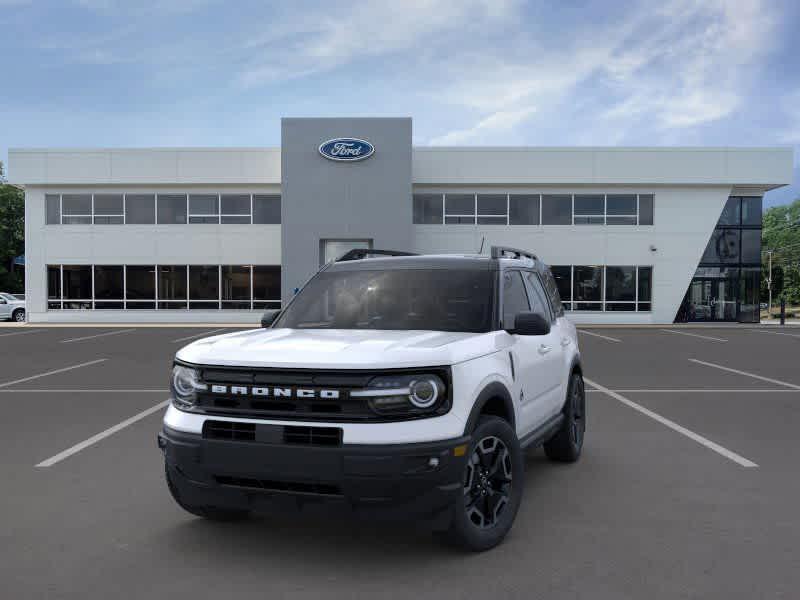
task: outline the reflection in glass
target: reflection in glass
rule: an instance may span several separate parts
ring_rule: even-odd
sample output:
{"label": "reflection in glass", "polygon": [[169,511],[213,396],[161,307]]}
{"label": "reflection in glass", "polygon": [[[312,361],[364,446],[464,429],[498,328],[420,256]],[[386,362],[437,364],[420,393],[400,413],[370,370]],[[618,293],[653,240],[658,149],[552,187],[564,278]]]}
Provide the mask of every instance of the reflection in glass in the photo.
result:
{"label": "reflection in glass", "polygon": [[701,260],[704,263],[738,263],[740,259],[739,253],[740,241],[740,229],[716,229],[712,234]]}
{"label": "reflection in glass", "polygon": [[635,267],[631,266],[608,266],[606,269],[606,301],[635,301],[636,290]]}
{"label": "reflection in glass", "polygon": [[[602,301],[602,267],[596,266],[574,266],[574,281],[573,286],[574,300],[579,301]],[[577,310],[585,310],[578,307]],[[586,310],[594,310],[594,308],[590,308]],[[600,305],[598,310],[603,309]]]}

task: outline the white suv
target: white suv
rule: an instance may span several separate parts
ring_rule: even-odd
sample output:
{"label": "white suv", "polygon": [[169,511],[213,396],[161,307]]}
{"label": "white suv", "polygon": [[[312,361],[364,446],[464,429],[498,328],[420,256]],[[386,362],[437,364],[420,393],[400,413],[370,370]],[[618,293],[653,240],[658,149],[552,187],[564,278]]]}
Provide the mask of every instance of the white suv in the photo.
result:
{"label": "white suv", "polygon": [[11,294],[4,293],[0,293],[0,319],[8,319],[17,322],[25,322],[25,301],[19,299]]}
{"label": "white suv", "polygon": [[483,551],[499,543],[510,529],[523,496],[524,449],[541,445],[552,460],[572,462],[580,457],[585,431],[585,395],[575,326],[566,319],[551,271],[531,253],[494,246],[490,256],[415,256],[387,251],[355,250],[322,268],[282,310],[265,313],[261,328],[202,339],[182,348],[176,355],[171,381],[172,399],[158,441],[164,452],[167,483],[177,503],[193,514],[214,519],[245,518],[251,511],[269,511],[281,503],[301,507],[304,503],[329,501],[360,512],[430,519],[464,547]]}

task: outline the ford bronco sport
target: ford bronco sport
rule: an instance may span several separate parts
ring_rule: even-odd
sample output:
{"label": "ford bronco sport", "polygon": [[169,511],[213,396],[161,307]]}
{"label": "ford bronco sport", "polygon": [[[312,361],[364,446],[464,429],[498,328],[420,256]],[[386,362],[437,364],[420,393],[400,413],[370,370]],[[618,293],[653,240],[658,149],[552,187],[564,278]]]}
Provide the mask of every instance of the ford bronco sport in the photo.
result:
{"label": "ford bronco sport", "polygon": [[566,319],[551,270],[529,252],[494,246],[490,256],[423,255],[374,250],[353,250],[319,270],[281,311],[267,311],[260,328],[197,340],[177,352],[171,378],[172,399],[158,441],[164,453],[167,485],[177,503],[190,513],[212,519],[239,519],[255,511],[269,511],[281,503],[336,502],[352,510],[431,520],[459,544],[471,550],[485,550],[499,543],[511,528],[523,495],[524,449],[542,444],[549,459],[574,462],[581,454],[585,428],[585,395],[575,327]]}

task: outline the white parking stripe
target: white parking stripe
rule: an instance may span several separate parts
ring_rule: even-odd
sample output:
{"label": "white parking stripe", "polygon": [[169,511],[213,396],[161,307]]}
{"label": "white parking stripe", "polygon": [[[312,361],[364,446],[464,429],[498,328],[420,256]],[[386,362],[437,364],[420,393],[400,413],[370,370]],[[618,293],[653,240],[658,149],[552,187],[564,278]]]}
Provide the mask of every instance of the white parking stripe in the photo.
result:
{"label": "white parking stripe", "polygon": [[632,408],[677,432],[708,448],[743,467],[751,468],[759,466],[757,464],[682,426],[640,405],[609,389],[604,387],[589,379],[584,378],[585,382],[591,385],[607,395]]}
{"label": "white parking stripe", "polygon": [[136,330],[134,329],[125,329],[121,330],[113,331],[94,335],[75,338],[66,339],[59,342],[61,343],[68,343],[82,341],[102,337],[121,334],[131,332]]}
{"label": "white parking stripe", "polygon": [[2,383],[0,383],[0,388],[2,388],[36,379],[88,366],[100,363],[109,360],[105,358],[95,360],[82,363],[42,373],[24,378],[14,380]]}
{"label": "white parking stripe", "polygon": [[769,330],[764,330],[749,328],[747,331],[777,335],[800,338],[800,334],[794,334]]}
{"label": "white parking stripe", "polygon": [[796,390],[800,390],[800,385],[797,385],[779,380],[774,379],[751,373],[716,364],[703,361],[696,359],[690,358],[689,361],[699,364],[745,376],[794,389]]}
{"label": "white parking stripe", "polygon": [[729,340],[720,338],[709,336],[697,334],[669,329],[660,329],[660,331],[670,333],[683,335],[715,341],[722,342],[726,342]]}
{"label": "white parking stripe", "polygon": [[139,413],[87,439],[35,465],[36,467],[41,468],[49,467],[79,452],[116,433],[138,421],[164,408],[169,404],[169,399]]}
{"label": "white parking stripe", "polygon": [[28,330],[10,333],[4,333],[0,334],[0,337],[4,337],[18,335],[37,333],[43,332],[45,330],[39,329],[37,330]]}
{"label": "white parking stripe", "polygon": [[[169,389],[1,389],[0,393],[71,393],[75,394],[96,393],[102,393],[106,394],[111,393],[168,393]],[[788,390],[778,390],[781,391],[790,391]]]}
{"label": "white parking stripe", "polygon": [[581,333],[614,342],[621,343],[622,340],[615,338],[599,334],[582,329],[578,329],[578,332]]}
{"label": "white parking stripe", "polygon": [[[675,394],[688,393],[714,393],[718,394],[731,393],[798,393],[800,390],[788,389],[678,389],[645,389],[637,388],[635,389],[618,389],[612,390],[618,393],[671,393]],[[598,390],[586,390],[589,391],[600,391]]]}
{"label": "white parking stripe", "polygon": [[206,336],[223,331],[228,328],[221,328],[217,329],[190,336],[183,337],[178,339],[172,340],[172,343],[176,343]]}

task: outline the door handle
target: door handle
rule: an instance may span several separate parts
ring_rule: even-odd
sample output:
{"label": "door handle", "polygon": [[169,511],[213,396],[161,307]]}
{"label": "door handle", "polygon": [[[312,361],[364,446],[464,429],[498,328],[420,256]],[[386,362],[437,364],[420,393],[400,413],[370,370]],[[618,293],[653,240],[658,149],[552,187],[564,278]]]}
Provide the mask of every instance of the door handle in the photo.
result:
{"label": "door handle", "polygon": [[551,347],[547,345],[543,344],[541,344],[538,349],[539,354],[543,355],[548,353],[551,351]]}
{"label": "door handle", "polygon": [[564,347],[568,346],[571,342],[570,338],[566,337],[565,337],[561,339],[561,343],[562,347]]}

